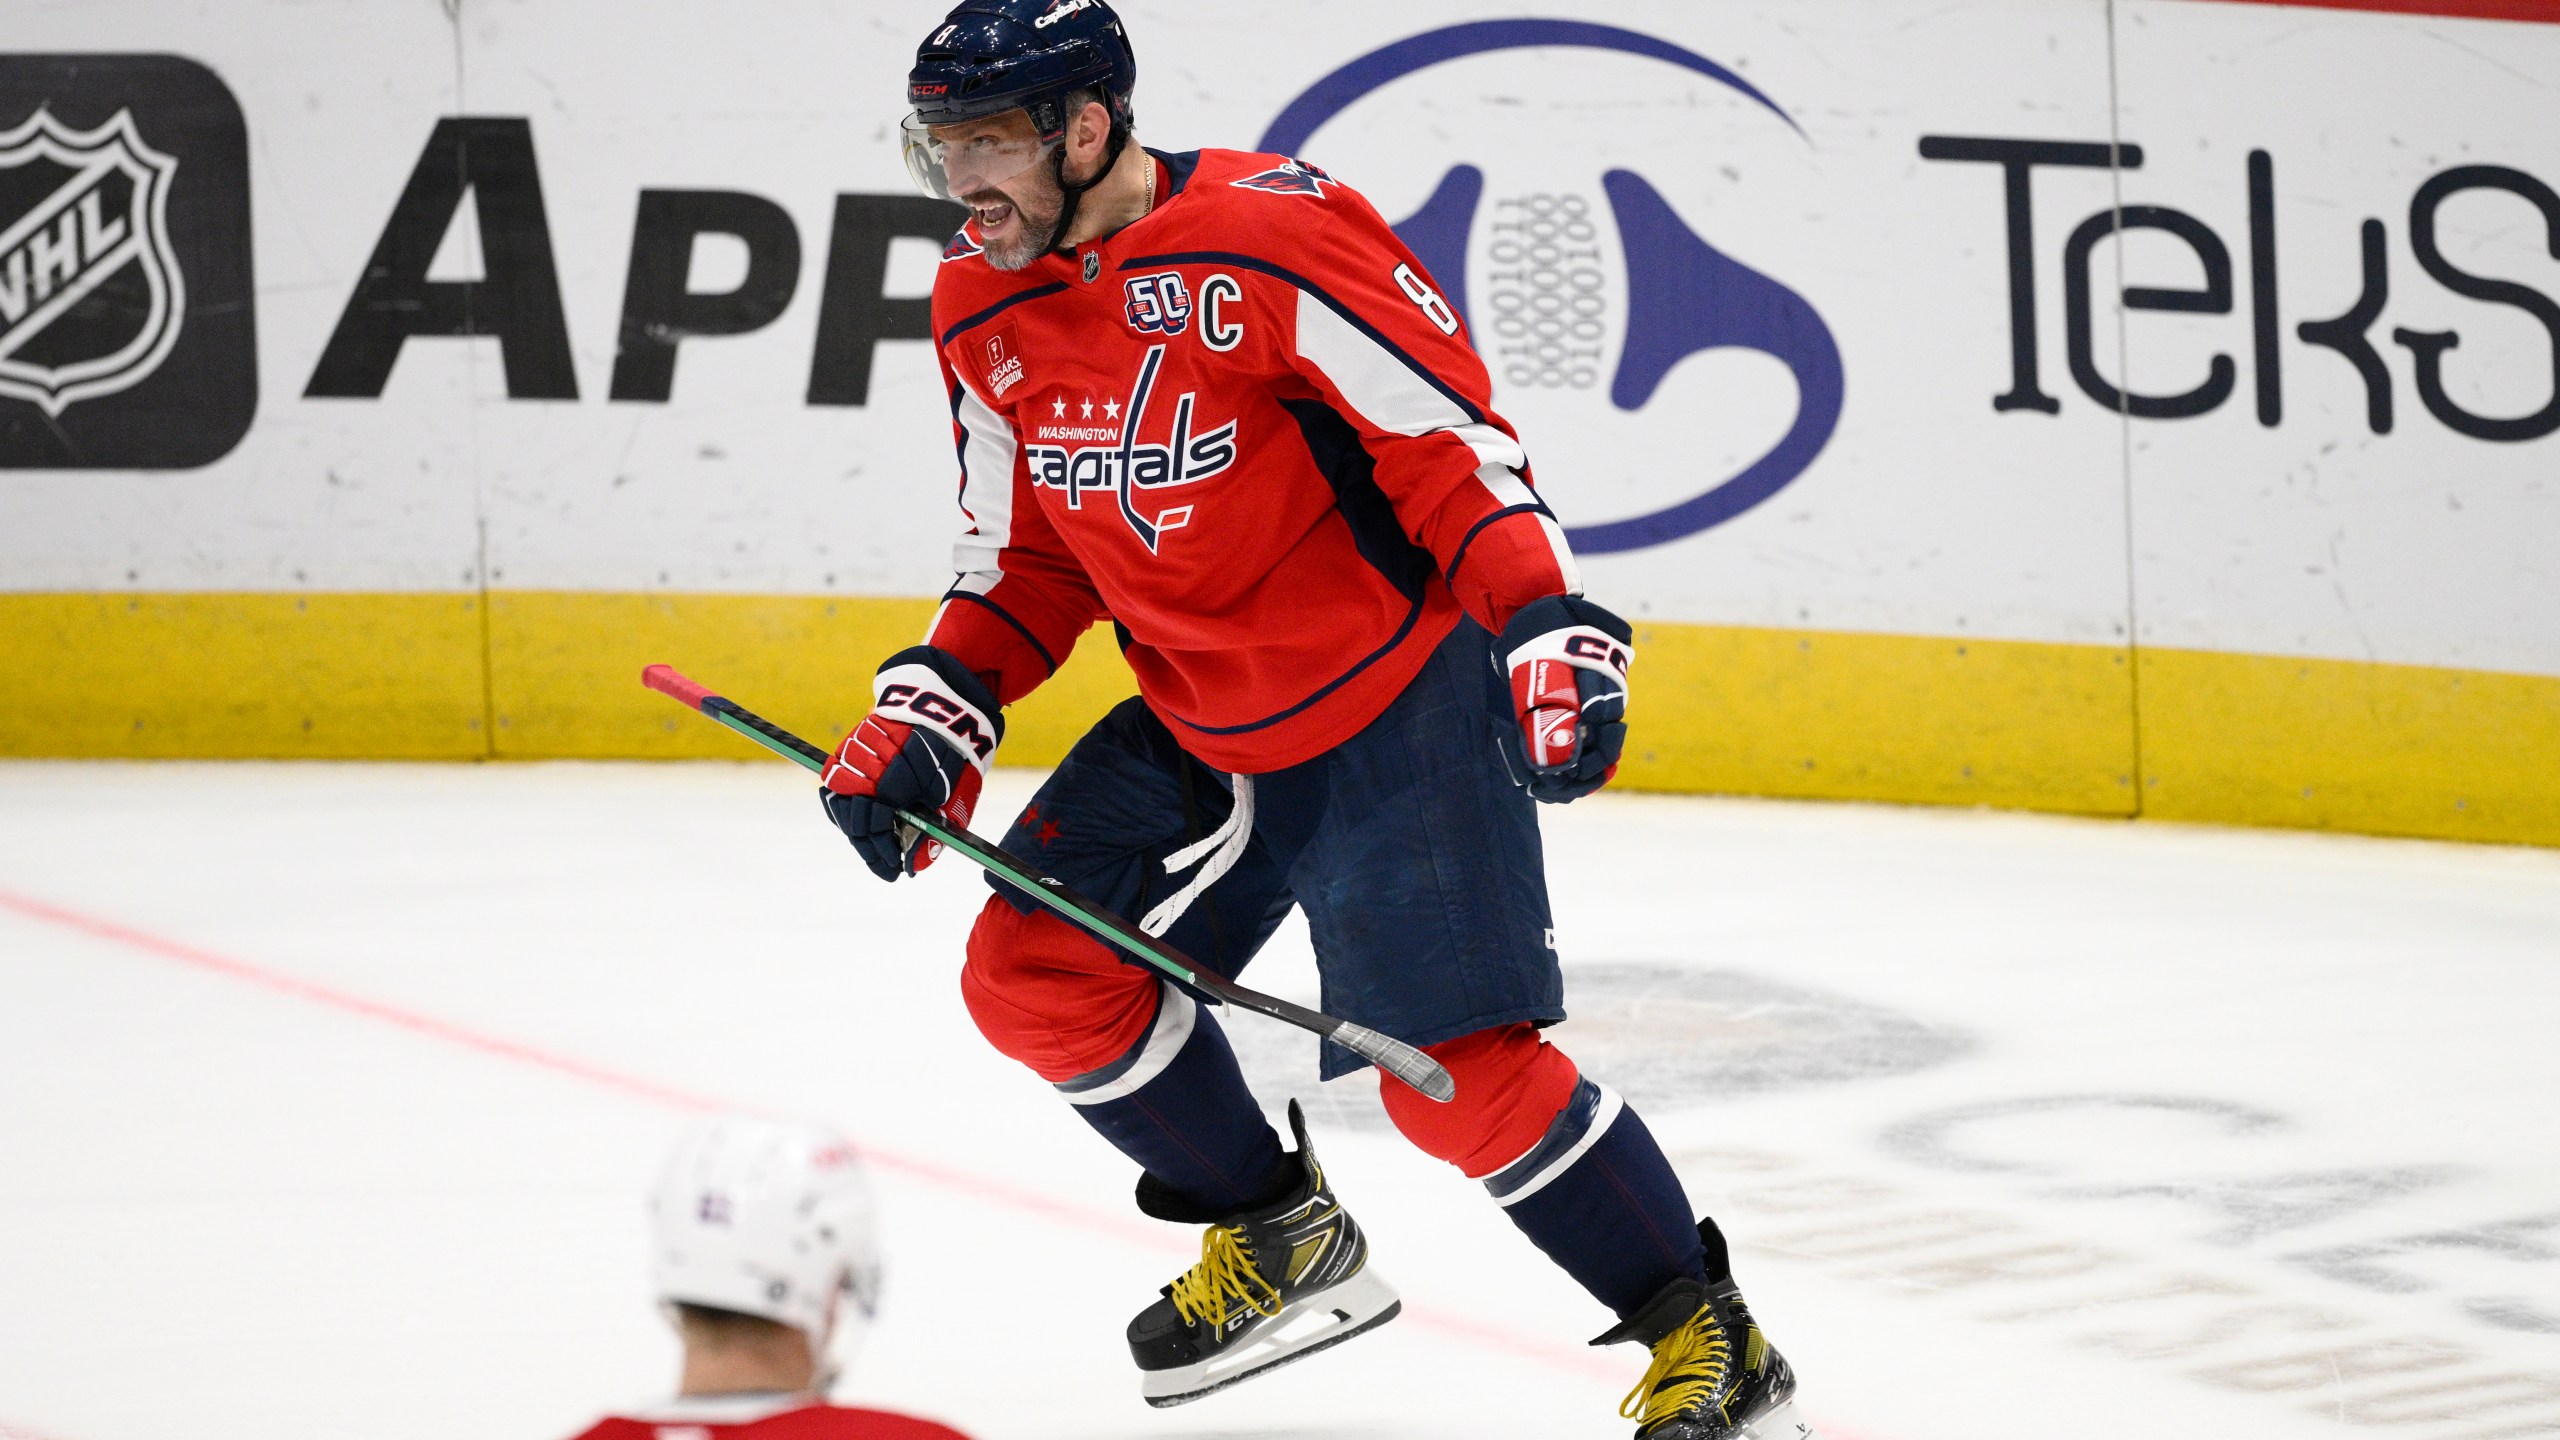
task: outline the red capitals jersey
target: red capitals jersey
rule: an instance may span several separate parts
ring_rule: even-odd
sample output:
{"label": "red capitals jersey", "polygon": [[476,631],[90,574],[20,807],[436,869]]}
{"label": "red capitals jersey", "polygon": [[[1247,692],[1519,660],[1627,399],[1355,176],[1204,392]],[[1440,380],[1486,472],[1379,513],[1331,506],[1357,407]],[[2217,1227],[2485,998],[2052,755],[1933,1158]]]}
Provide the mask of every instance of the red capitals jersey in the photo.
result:
{"label": "red capitals jersey", "polygon": [[1511,427],[1490,409],[1490,378],[1455,315],[1419,262],[1363,197],[1315,168],[1279,156],[1215,151],[1156,156],[1154,209],[1111,237],[1008,274],[986,263],[972,222],[946,248],[933,294],[934,329],[954,414],[967,528],[929,640],[994,679],[1006,704],[1041,684],[1096,619],[1113,619],[1145,700],[1191,753],[1228,772],[1264,773],[1309,759],[1353,735],[1388,705],[1465,613],[1496,632],[1522,604],[1581,587],[1560,528],[1530,487],[1528,461]]}
{"label": "red capitals jersey", "polygon": [[836,1406],[772,1394],[684,1398],[634,1417],[608,1417],[578,1436],[575,1440],[970,1440],[964,1433],[938,1423],[897,1413]]}

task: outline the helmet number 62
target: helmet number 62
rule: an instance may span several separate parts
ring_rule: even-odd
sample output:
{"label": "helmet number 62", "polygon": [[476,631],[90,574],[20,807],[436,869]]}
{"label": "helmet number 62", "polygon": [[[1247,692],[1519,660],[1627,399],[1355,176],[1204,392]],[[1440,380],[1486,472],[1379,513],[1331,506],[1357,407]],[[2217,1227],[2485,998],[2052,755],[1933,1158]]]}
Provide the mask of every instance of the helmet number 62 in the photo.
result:
{"label": "helmet number 62", "polygon": [[1455,335],[1460,322],[1444,299],[1434,290],[1408,264],[1400,264],[1392,274],[1399,287],[1431,320],[1444,334]]}

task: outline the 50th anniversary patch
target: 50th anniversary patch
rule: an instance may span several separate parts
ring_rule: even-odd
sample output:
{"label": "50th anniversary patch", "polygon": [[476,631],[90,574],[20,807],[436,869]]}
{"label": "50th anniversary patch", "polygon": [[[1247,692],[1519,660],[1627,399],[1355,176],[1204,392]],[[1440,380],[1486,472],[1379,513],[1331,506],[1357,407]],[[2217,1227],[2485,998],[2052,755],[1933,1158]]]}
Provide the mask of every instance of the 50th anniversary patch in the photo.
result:
{"label": "50th anniversary patch", "polygon": [[245,124],[230,91],[209,69],[180,57],[160,55],[0,55],[0,468],[189,468],[229,453],[251,425],[257,397]]}

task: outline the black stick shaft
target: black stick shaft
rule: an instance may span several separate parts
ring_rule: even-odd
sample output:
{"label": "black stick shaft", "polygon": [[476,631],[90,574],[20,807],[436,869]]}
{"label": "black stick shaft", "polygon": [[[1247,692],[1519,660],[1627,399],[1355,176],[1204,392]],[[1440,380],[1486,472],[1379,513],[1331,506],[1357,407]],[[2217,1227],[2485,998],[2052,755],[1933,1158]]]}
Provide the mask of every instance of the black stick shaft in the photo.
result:
{"label": "black stick shaft", "polygon": [[[901,809],[898,818],[1101,939],[1130,951],[1144,962],[1225,1004],[1258,1013],[1311,1031],[1352,1051],[1431,1099],[1444,1102],[1454,1097],[1455,1084],[1444,1068],[1416,1048],[1375,1031],[1244,987],[1202,967],[1198,962],[1050,876],[964,828],[945,824],[938,817]],[[665,666],[650,666],[642,676],[649,687],[678,698],[720,724],[815,773],[823,773],[828,753],[727,699],[710,693]]]}

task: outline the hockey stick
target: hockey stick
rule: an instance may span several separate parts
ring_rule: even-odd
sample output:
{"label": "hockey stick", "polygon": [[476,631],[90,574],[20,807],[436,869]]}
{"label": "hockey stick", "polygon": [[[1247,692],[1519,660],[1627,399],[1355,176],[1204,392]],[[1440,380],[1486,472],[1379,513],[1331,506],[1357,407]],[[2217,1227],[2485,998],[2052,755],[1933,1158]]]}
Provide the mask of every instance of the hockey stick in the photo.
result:
{"label": "hockey stick", "polygon": [[[1432,1100],[1446,1102],[1454,1097],[1455,1083],[1443,1067],[1414,1047],[1378,1032],[1235,984],[1074,890],[964,828],[946,825],[934,816],[901,809],[898,818],[1091,933],[1138,956],[1142,961],[1219,1001],[1304,1028],[1353,1052]],[[666,664],[645,667],[643,684],[676,699],[748,739],[814,772],[824,772],[829,753],[684,677]]]}

